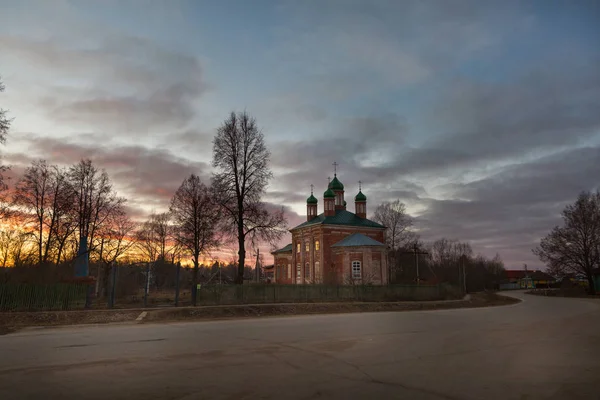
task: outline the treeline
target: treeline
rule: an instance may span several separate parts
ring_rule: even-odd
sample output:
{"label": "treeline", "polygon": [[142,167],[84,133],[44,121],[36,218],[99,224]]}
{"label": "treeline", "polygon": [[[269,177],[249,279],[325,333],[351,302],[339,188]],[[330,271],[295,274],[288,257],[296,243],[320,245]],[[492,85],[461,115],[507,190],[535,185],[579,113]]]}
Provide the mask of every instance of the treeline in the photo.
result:
{"label": "treeline", "polygon": [[409,243],[391,253],[390,257],[391,265],[391,279],[393,283],[415,283],[417,279],[417,262],[418,264],[418,274],[421,282],[430,283],[447,282],[457,286],[468,292],[478,291],[488,289],[497,289],[500,282],[505,281],[505,271],[503,262],[498,254],[491,259],[479,254],[475,255],[469,243],[443,238],[431,243],[424,243],[420,241]]}
{"label": "treeline", "polygon": [[68,264],[77,258],[101,266],[98,275],[104,287],[114,263],[157,262],[173,266],[182,259],[194,265],[192,281],[197,283],[201,259],[211,258],[211,252],[226,243],[237,243],[237,272],[232,280],[240,285],[245,276],[246,245],[250,245],[254,248],[261,242],[276,243],[287,230],[283,209],[270,211],[261,200],[272,174],[269,168],[270,155],[255,119],[245,112],[231,114],[216,131],[213,150],[213,164],[215,171],[206,185],[195,173],[186,178],[171,199],[168,212],[153,214],[144,222],[134,221],[126,213],[126,199],[117,194],[106,171],[100,169],[87,158],[69,167],[62,168],[42,160],[34,161],[9,191],[0,179],[0,215],[2,219],[0,230],[0,267],[17,267],[30,266],[47,267]]}
{"label": "treeline", "polygon": [[375,209],[373,218],[386,227],[386,244],[388,248],[388,259],[390,278],[390,283],[401,283],[414,284],[418,281],[432,283],[447,282],[462,288],[467,291],[473,291],[497,288],[499,283],[505,279],[504,264],[498,254],[492,260],[481,255],[475,255],[469,243],[443,238],[431,243],[424,243],[413,229],[414,219],[407,213],[405,204],[398,199],[391,202],[384,202]]}

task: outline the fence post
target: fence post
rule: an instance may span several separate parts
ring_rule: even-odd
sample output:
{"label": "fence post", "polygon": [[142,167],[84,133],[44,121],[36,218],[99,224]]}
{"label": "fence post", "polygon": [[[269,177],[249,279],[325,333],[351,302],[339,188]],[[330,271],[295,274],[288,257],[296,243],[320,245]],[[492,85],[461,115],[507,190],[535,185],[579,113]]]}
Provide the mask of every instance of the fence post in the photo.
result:
{"label": "fence post", "polygon": [[175,303],[175,307],[178,307],[179,303],[179,293],[180,289],[179,285],[180,275],[180,262],[177,263],[176,274],[176,282]]}
{"label": "fence post", "polygon": [[117,270],[117,266],[113,261],[112,266],[112,277],[111,290],[109,300],[109,308],[113,308],[115,303],[116,285]]}
{"label": "fence post", "polygon": [[146,279],[144,291],[144,307],[147,307],[147,302],[149,285],[150,269],[150,263],[147,263],[146,266]]}

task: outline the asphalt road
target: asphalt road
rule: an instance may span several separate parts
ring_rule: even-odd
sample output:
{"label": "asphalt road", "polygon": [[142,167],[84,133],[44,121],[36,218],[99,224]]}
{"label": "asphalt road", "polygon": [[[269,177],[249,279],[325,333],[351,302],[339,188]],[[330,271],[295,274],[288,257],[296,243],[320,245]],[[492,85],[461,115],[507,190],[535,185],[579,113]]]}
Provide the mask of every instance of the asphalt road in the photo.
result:
{"label": "asphalt road", "polygon": [[202,322],[84,327],[36,330],[0,336],[0,399],[242,399],[309,399],[313,398],[358,399],[600,399],[600,302],[596,300],[549,298],[512,293],[526,301],[515,305],[489,308],[434,311],[306,316]]}

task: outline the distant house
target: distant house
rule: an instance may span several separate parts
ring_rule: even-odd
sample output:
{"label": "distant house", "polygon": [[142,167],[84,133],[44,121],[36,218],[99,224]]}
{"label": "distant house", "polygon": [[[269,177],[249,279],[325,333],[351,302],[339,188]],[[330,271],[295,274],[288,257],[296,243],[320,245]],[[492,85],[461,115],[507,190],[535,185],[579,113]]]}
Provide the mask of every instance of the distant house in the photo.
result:
{"label": "distant house", "polygon": [[538,270],[529,271],[521,270],[505,270],[505,279],[500,283],[499,288],[502,290],[517,289],[540,288],[545,288],[549,287],[556,282],[555,278],[545,272]]}

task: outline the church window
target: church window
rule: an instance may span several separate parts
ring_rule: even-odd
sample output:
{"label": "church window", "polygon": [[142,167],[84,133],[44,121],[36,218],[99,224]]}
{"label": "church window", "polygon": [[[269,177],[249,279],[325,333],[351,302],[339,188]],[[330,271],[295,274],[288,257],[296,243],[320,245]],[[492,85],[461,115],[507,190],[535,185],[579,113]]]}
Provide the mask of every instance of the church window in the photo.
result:
{"label": "church window", "polygon": [[301,244],[299,241],[297,244],[297,253],[299,254],[301,251]]}
{"label": "church window", "polygon": [[305,278],[308,279],[310,278],[310,267],[309,263],[306,263],[305,266]]}
{"label": "church window", "polygon": [[298,282],[299,281],[300,281],[302,277],[301,270],[301,264],[297,264],[296,277]]}
{"label": "church window", "polygon": [[315,262],[315,279],[319,279],[320,277],[320,264],[319,262]]}
{"label": "church window", "polygon": [[355,279],[360,279],[362,275],[361,272],[361,262],[359,261],[353,261],[352,264],[352,278]]}
{"label": "church window", "polygon": [[315,249],[317,252],[320,248],[320,244],[319,240],[316,240],[315,243]]}
{"label": "church window", "polygon": [[291,267],[291,264],[288,264],[287,267],[287,276],[285,277],[290,278],[292,277]]}
{"label": "church window", "polygon": [[308,241],[305,243],[305,251],[308,252],[310,251],[310,245]]}

